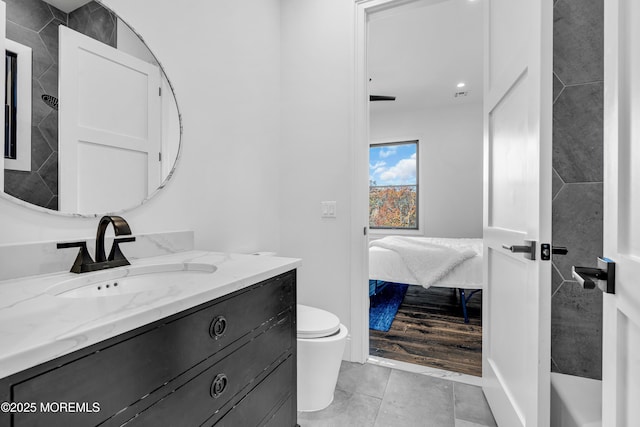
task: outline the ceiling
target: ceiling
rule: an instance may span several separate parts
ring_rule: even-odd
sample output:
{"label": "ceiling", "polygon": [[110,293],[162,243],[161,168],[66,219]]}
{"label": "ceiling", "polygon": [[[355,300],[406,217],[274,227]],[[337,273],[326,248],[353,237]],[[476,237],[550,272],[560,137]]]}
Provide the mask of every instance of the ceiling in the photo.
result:
{"label": "ceiling", "polygon": [[93,0],[44,0],[45,2],[50,4],[61,10],[66,13],[68,13],[84,5],[84,4],[88,3]]}
{"label": "ceiling", "polygon": [[[424,0],[411,3],[409,7],[400,7],[372,14],[369,25],[368,68],[370,79],[370,93],[374,95],[396,95],[396,101],[382,101],[370,103],[372,111],[385,110],[411,110],[466,103],[481,103],[483,79],[483,13],[482,0]],[[453,97],[457,91],[467,91],[469,95],[462,97]],[[456,85],[462,81],[467,85],[459,90]]]}

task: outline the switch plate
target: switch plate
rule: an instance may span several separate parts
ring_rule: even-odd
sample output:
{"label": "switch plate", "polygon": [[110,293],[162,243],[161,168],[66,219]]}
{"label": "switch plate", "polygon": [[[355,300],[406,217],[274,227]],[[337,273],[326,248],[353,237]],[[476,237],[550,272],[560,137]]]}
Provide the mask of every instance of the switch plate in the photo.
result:
{"label": "switch plate", "polygon": [[321,217],[324,218],[336,218],[336,201],[322,201],[321,204]]}

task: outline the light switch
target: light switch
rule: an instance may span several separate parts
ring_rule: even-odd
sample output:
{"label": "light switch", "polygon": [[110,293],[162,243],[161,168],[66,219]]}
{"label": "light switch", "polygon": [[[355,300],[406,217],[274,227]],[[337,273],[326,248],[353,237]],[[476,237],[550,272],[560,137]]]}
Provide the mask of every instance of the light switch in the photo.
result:
{"label": "light switch", "polygon": [[336,201],[322,201],[321,204],[321,217],[324,218],[336,218]]}

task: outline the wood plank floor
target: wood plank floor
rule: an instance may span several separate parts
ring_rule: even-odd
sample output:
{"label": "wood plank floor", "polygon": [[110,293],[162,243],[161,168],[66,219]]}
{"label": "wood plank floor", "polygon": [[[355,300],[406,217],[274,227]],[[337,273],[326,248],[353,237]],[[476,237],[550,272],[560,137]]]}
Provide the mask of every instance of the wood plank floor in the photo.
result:
{"label": "wood plank floor", "polygon": [[482,337],[481,292],[474,295],[468,303],[469,323],[465,325],[459,301],[459,294],[450,288],[440,288],[434,287],[427,289],[417,286],[410,286],[389,331],[385,332],[370,330],[370,355],[477,376],[482,375]]}

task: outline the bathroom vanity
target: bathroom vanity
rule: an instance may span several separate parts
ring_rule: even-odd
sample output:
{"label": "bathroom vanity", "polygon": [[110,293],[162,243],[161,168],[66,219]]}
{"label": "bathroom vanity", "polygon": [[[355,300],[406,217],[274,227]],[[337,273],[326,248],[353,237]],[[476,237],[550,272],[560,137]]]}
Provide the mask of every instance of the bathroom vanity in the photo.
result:
{"label": "bathroom vanity", "polygon": [[[215,272],[186,275],[188,283],[165,286],[158,290],[89,297],[68,297],[69,286],[81,276],[66,274],[0,283],[0,295],[12,293],[8,285],[15,286],[15,294],[8,303],[0,303],[0,377],[0,402],[11,402],[0,414],[0,426],[119,426],[125,424],[129,426],[296,426],[296,259],[200,253],[188,253],[134,264],[131,271],[151,271],[153,266],[189,257],[188,263],[210,263],[216,266]],[[104,278],[85,286],[127,285],[128,274],[116,279],[109,271]],[[69,349],[69,343],[80,348],[58,357],[51,357]],[[34,359],[44,359],[35,366],[29,366]]]}

